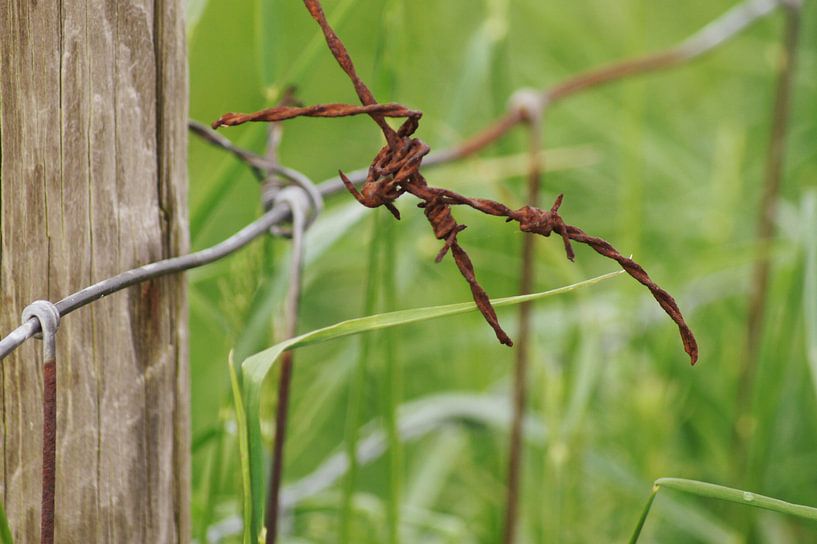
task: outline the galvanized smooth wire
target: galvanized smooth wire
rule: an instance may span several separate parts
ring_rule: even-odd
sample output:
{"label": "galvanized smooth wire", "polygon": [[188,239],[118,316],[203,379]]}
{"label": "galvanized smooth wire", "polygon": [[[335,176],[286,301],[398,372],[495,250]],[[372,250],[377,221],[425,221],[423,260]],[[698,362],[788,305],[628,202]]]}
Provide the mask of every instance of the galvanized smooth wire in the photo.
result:
{"label": "galvanized smooth wire", "polygon": [[[270,156],[269,152],[277,147],[274,132],[270,134],[270,144],[267,157],[260,156],[237,146],[230,140],[211,128],[195,120],[191,120],[188,125],[190,130],[212,145],[219,147],[231,153],[247,164],[261,181],[265,181],[270,174],[277,174],[304,189],[312,202],[312,219],[321,211],[323,206],[322,197],[322,191],[306,176],[296,170],[282,166],[278,163],[274,150]],[[332,193],[343,189],[342,185]]]}
{"label": "galvanized smooth wire", "polygon": [[[309,195],[297,187],[289,187],[281,190],[275,202],[286,203],[292,211],[292,253],[290,263],[289,287],[286,298],[285,309],[285,336],[290,338],[296,335],[302,282],[302,274],[304,258],[304,233],[308,226],[307,215],[312,207],[309,202]],[[275,544],[277,537],[280,506],[280,492],[284,462],[284,451],[293,366],[293,352],[288,350],[282,359],[278,393],[278,401],[272,463],[269,483],[265,517],[266,532],[266,543]]]}
{"label": "galvanized smooth wire", "polygon": [[[56,307],[61,317],[105,296],[142,282],[165,275],[179,272],[202,266],[218,260],[242,248],[256,238],[266,233],[270,227],[288,219],[290,215],[288,207],[283,204],[275,207],[234,235],[219,244],[194,253],[149,264],[121,273],[113,277],[103,280],[72,294],[56,303]],[[41,331],[40,324],[36,318],[31,318],[0,341],[0,360],[7,356],[28,339]]]}

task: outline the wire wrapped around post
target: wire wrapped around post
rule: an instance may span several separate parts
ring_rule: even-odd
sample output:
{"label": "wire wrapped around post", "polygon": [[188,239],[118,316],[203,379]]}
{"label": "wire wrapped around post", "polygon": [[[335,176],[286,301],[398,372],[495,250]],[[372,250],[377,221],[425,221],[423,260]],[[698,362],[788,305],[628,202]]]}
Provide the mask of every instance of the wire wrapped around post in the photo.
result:
{"label": "wire wrapped around post", "polygon": [[23,310],[22,321],[26,322],[31,319],[36,319],[40,325],[41,333],[36,336],[43,341],[43,381],[42,472],[41,521],[41,544],[54,544],[55,489],[56,481],[56,443],[57,421],[57,377],[56,354],[56,335],[60,321],[60,312],[54,304],[47,301],[40,300],[32,303]]}

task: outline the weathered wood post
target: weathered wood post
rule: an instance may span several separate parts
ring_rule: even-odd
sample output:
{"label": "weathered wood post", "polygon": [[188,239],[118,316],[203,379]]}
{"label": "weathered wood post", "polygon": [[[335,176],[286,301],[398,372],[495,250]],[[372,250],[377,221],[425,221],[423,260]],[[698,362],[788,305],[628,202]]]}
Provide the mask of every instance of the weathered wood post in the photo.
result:
{"label": "weathered wood post", "polygon": [[[56,300],[94,282],[127,269],[186,251],[186,84],[185,32],[182,0],[3,0],[0,4],[0,328],[1,335],[18,326],[22,309],[34,299]],[[92,304],[63,319],[57,338],[58,414],[56,484],[56,542],[189,542],[189,423],[184,280],[177,276],[137,286]],[[42,374],[39,342],[33,339],[0,364],[0,436],[0,481],[3,501],[17,542],[38,542],[40,533]]]}

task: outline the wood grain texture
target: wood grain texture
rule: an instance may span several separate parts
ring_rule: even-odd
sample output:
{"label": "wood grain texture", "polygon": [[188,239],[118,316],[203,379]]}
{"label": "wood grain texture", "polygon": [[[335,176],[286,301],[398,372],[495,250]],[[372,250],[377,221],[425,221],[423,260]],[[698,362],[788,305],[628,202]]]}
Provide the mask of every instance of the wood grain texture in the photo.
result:
{"label": "wood grain texture", "polygon": [[[130,268],[187,251],[186,164],[187,74],[182,0],[66,0],[58,1],[6,0],[0,3],[0,288],[0,334],[17,327],[23,307],[39,297],[54,301],[91,283]],[[56,542],[189,542],[189,406],[184,279],[178,276],[145,283],[92,304],[64,318],[58,335],[58,396]],[[0,486],[16,542],[36,542],[39,538],[42,373],[39,341],[31,340],[0,366],[0,435]]]}

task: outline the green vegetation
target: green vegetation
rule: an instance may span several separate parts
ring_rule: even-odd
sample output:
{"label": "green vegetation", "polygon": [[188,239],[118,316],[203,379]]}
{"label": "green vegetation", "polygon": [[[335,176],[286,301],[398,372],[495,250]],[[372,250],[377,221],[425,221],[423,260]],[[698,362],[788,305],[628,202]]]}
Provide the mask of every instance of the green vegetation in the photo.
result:
{"label": "green vegetation", "polygon": [[5,544],[13,544],[13,539],[12,534],[9,526],[7,517],[4,509],[2,503],[0,503],[0,543]]}
{"label": "green vegetation", "polygon": [[[621,279],[545,299],[533,305],[534,328],[525,447],[520,542],[624,542],[631,537],[649,496],[651,509],[638,542],[805,542],[817,539],[817,525],[765,497],[817,507],[817,100],[817,5],[806,1],[777,229],[767,310],[754,380],[742,387],[750,277],[758,249],[755,233],[783,24],[782,13],[764,19],[728,44],[693,64],[596,89],[556,105],[545,118],[546,172],[542,185],[543,203],[564,192],[563,217],[634,257],[676,297],[701,345],[701,363],[691,369],[672,324],[642,287]],[[284,478],[284,542],[433,542],[498,542],[502,528],[513,352],[500,344],[477,312],[418,322],[297,350]],[[520,87],[544,88],[586,68],[673,45],[728,9],[735,2],[699,0],[678,3],[643,0],[555,2],[536,0],[325,0],[326,11],[379,100],[399,102],[425,111],[418,136],[438,150],[461,141],[501,115],[511,94]],[[238,362],[277,343],[288,270],[289,241],[269,238],[220,263],[189,273],[193,415],[193,525],[198,542],[223,534],[226,542],[242,542],[240,519],[258,519],[264,506],[246,500],[245,485],[266,486],[251,463],[267,471],[276,380],[267,378],[246,404],[235,404],[231,382],[240,391]],[[396,311],[469,301],[470,291],[451,261],[432,262],[439,247],[422,214],[408,199],[399,203],[404,219],[396,224],[385,210],[368,211],[344,194],[327,199],[327,209],[308,233],[300,334],[375,313],[374,323]],[[356,102],[353,90],[322,43],[319,31],[299,0],[189,1],[191,118],[209,122],[227,111],[253,111],[272,104],[289,83],[303,103]],[[238,161],[190,137],[191,231],[194,249],[222,240],[261,213],[256,181]],[[318,181],[369,164],[383,138],[368,118],[332,120],[299,119],[284,125],[281,161]],[[525,133],[519,129],[476,157],[426,172],[430,183],[520,206],[525,195]],[[454,212],[469,228],[461,234],[484,288],[495,298],[517,295],[521,233],[492,218],[464,209]],[[559,239],[537,239],[537,293],[614,271],[614,264],[579,246],[576,263],[567,262]],[[257,124],[230,129],[224,134],[246,148],[263,151],[266,127]],[[355,443],[364,460],[347,477],[343,458]],[[753,492],[755,510],[709,497],[746,504],[743,493],[702,483],[710,482]],[[691,492],[650,494],[654,481],[671,475],[703,482],[662,479],[656,485]],[[499,319],[514,337],[516,311],[498,308]],[[261,418],[251,429],[237,423],[252,415],[258,401]]]}

